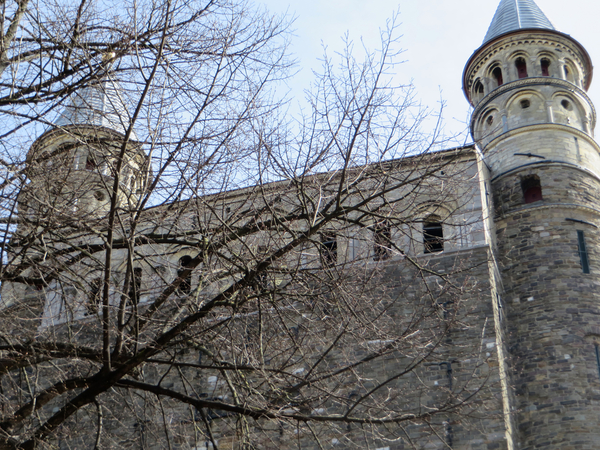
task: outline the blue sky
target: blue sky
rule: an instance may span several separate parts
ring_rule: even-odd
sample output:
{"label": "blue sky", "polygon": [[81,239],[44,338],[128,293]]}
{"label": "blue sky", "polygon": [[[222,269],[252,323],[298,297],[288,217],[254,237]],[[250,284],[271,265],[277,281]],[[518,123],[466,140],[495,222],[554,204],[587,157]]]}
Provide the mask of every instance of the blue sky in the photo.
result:
{"label": "blue sky", "polygon": [[[379,28],[384,27],[387,19],[397,10],[400,14],[400,47],[405,49],[404,58],[407,62],[397,68],[396,78],[399,83],[414,82],[419,100],[426,106],[433,109],[439,108],[440,95],[445,102],[444,119],[446,134],[458,134],[465,131],[469,114],[469,108],[461,90],[461,77],[464,66],[473,51],[480,46],[500,0],[301,0],[257,0],[256,4],[264,4],[271,12],[280,14],[287,13],[297,18],[294,24],[295,34],[291,50],[299,61],[299,72],[289,83],[290,93],[298,100],[313,78],[311,70],[321,67],[318,59],[323,53],[322,45],[326,45],[330,54],[342,48],[341,36],[348,32],[355,42],[362,38],[368,47],[376,48],[379,37]],[[600,2],[596,0],[535,0],[558,30],[571,35],[586,47],[594,63],[600,64]],[[588,94],[600,109],[600,71]]]}

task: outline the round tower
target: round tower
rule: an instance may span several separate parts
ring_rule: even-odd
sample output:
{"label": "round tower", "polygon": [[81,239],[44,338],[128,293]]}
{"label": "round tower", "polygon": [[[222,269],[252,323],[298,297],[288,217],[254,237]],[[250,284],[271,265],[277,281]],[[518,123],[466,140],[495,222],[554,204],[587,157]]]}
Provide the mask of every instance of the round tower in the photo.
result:
{"label": "round tower", "polygon": [[533,0],[502,0],[482,45],[470,58],[463,75],[463,90],[474,109],[470,132],[483,153],[490,175],[497,243],[496,253],[501,273],[507,310],[510,360],[515,398],[515,420],[521,449],[597,449],[600,438],[600,255],[600,148],[593,138],[596,116],[595,108],[586,93],[592,79],[592,65],[586,50],[573,38],[556,30]]}
{"label": "round tower", "polygon": [[[54,221],[66,225],[73,224],[77,221],[103,218],[109,210],[116,172],[130,119],[118,85],[107,73],[101,80],[73,94],[54,126],[41,135],[32,146],[27,155],[27,174],[29,181],[18,198],[20,214],[30,221]],[[147,182],[149,167],[147,158],[135,134],[131,133],[124,152],[119,179],[118,207],[126,209],[135,205]]]}

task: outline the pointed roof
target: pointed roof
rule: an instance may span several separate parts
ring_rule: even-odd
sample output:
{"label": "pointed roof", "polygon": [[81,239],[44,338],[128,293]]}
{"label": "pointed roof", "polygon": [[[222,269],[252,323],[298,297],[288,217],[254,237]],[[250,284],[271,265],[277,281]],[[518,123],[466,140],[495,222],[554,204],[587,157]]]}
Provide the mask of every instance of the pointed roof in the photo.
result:
{"label": "pointed roof", "polygon": [[483,42],[484,44],[503,34],[522,29],[538,29],[555,30],[555,28],[546,16],[533,0],[502,0],[499,5],[489,28]]}
{"label": "pointed roof", "polygon": [[[55,122],[55,126],[81,125],[102,127],[110,129],[124,135],[131,122],[131,118],[122,95],[122,89],[118,83],[108,75],[104,75],[99,81],[73,93],[68,101],[67,105]],[[130,139],[137,140],[137,136],[133,132]]]}

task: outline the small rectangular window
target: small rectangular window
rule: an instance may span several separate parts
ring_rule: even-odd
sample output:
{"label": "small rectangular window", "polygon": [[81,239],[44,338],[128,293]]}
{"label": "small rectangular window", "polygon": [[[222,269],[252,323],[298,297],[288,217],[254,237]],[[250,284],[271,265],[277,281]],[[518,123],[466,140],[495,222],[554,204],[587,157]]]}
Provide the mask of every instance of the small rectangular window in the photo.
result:
{"label": "small rectangular window", "polygon": [[581,266],[584,273],[590,273],[589,261],[588,256],[587,250],[585,242],[584,232],[580,230],[577,231],[578,239],[578,247],[580,258]]}
{"label": "small rectangular window", "polygon": [[436,219],[431,217],[423,224],[423,233],[424,253],[430,253],[441,252],[444,250],[444,246],[443,225]]}
{"label": "small rectangular window", "polygon": [[99,310],[101,306],[102,285],[102,281],[99,277],[90,282],[89,302],[86,305],[87,310],[85,315],[91,315],[98,314]]}
{"label": "small rectangular window", "polygon": [[335,234],[328,234],[330,233],[321,235],[321,259],[323,267],[330,267],[334,266],[337,262],[337,238]]}
{"label": "small rectangular window", "polygon": [[521,181],[521,187],[523,192],[524,200],[526,204],[535,202],[543,200],[542,190],[539,176],[535,175],[530,175],[525,177]]}
{"label": "small rectangular window", "polygon": [[97,166],[96,162],[95,161],[92,156],[88,156],[86,162],[85,170],[95,170]]}
{"label": "small rectangular window", "polygon": [[184,278],[184,272],[192,268],[192,256],[186,255],[179,259],[179,268],[177,272],[177,277],[182,279],[178,289],[180,295],[187,295],[191,293],[192,280],[192,276],[191,272],[186,276]]}
{"label": "small rectangular window", "polygon": [[139,266],[133,269],[133,278],[129,288],[129,295],[128,293],[129,298],[132,302],[137,305],[140,301],[140,297],[142,277],[142,270]]}

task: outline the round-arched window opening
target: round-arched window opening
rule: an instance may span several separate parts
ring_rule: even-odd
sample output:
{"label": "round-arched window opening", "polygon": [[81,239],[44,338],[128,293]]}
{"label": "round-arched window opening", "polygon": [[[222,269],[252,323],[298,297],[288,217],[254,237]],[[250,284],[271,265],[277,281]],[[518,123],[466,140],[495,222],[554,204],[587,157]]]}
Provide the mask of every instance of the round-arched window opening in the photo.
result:
{"label": "round-arched window opening", "polygon": [[568,100],[564,99],[561,102],[561,106],[565,109],[569,111],[572,111],[573,109],[573,105]]}
{"label": "round-arched window opening", "polygon": [[477,80],[474,85],[473,90],[473,99],[475,102],[479,102],[484,96],[484,89],[483,85],[480,80]]}
{"label": "round-arched window opening", "polygon": [[542,76],[546,77],[550,76],[549,70],[550,66],[551,63],[549,59],[545,58],[544,57],[541,61],[541,68]]}
{"label": "round-arched window opening", "polygon": [[527,66],[525,59],[521,57],[518,57],[515,62],[515,66],[517,70],[517,74],[519,79],[528,77]]}
{"label": "round-arched window opening", "polygon": [[105,196],[104,192],[100,191],[96,191],[94,194],[95,199],[98,201],[104,201],[106,197]]}
{"label": "round-arched window opening", "polygon": [[502,69],[499,67],[495,67],[492,71],[492,75],[495,80],[497,84],[497,86],[501,86],[503,83],[503,78]]}
{"label": "round-arched window opening", "polygon": [[566,80],[572,83],[575,83],[575,74],[573,69],[568,65],[564,65],[563,67],[564,71],[564,75]]}
{"label": "round-arched window opening", "polygon": [[529,99],[524,99],[520,101],[520,105],[522,109],[526,109],[530,107],[531,105],[531,103]]}
{"label": "round-arched window opening", "polygon": [[489,115],[486,120],[487,125],[491,126],[493,124],[494,120],[494,119],[493,115]]}

